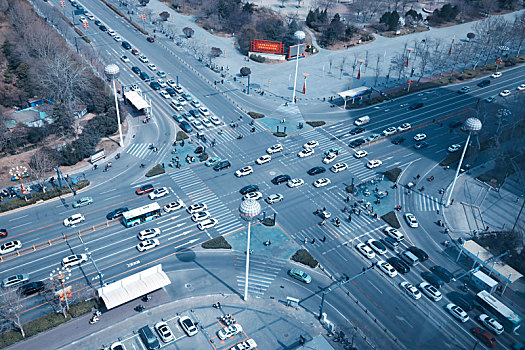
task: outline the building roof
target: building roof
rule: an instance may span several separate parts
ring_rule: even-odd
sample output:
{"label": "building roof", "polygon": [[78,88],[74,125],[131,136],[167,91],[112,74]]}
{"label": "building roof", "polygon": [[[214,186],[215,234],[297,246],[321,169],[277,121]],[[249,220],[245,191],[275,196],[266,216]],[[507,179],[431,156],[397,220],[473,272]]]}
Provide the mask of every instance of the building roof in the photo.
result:
{"label": "building roof", "polygon": [[348,90],[341,92],[338,93],[339,96],[344,99],[349,98],[354,98],[359,96],[362,95],[369,90],[369,88],[365,86],[362,86],[360,87]]}
{"label": "building roof", "polygon": [[125,96],[130,102],[137,110],[141,110],[146,108],[150,106],[149,105],[142,97],[137,91],[129,91],[125,93]]}

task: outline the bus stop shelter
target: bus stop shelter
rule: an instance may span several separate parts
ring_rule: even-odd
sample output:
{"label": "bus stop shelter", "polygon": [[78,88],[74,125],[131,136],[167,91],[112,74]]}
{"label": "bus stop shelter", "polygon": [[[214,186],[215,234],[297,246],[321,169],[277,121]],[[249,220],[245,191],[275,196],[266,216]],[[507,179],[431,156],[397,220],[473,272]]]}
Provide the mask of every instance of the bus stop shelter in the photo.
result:
{"label": "bus stop shelter", "polygon": [[108,310],[123,304],[147,294],[171,284],[171,282],[166,274],[162,269],[162,264],[157,265],[152,267],[120,280],[108,284],[97,290],[97,294],[103,301]]}
{"label": "bus stop shelter", "polygon": [[136,91],[128,91],[126,92],[125,93],[125,97],[136,109],[140,111],[145,109],[147,113],[147,109],[150,108],[150,104]]}
{"label": "bus stop shelter", "polygon": [[356,88],[337,93],[344,101],[344,109],[346,109],[346,104],[348,99],[351,98],[352,100],[352,105],[354,102],[356,97],[362,96],[368,92],[369,88],[365,86],[361,86],[361,87]]}

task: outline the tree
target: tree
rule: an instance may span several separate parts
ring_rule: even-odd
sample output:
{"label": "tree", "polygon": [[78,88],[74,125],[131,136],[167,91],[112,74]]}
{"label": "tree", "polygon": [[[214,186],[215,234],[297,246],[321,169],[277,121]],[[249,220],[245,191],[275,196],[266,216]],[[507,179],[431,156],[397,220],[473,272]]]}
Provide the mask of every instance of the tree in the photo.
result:
{"label": "tree", "polygon": [[23,302],[23,296],[18,288],[13,288],[5,290],[0,296],[0,300],[3,307],[0,310],[0,318],[7,322],[10,327],[17,328],[20,330],[21,335],[25,338],[25,333],[22,321],[21,316],[25,309]]}
{"label": "tree", "polygon": [[164,11],[160,13],[159,16],[162,21],[167,21],[170,16],[170,14],[166,11]]}
{"label": "tree", "polygon": [[187,38],[191,38],[193,36],[194,32],[194,30],[192,28],[188,27],[184,27],[183,30],[183,32]]}
{"label": "tree", "polygon": [[222,50],[220,48],[216,47],[212,47],[210,51],[210,53],[211,57],[216,58],[222,55]]}
{"label": "tree", "polygon": [[247,76],[251,74],[251,69],[247,67],[242,67],[240,70],[241,77],[242,76]]}
{"label": "tree", "polygon": [[406,22],[411,22],[412,24],[416,24],[422,21],[423,20],[423,16],[419,13],[413,9],[408,10],[405,15]]}
{"label": "tree", "polygon": [[377,55],[377,59],[376,64],[374,71],[375,72],[374,79],[374,87],[377,86],[379,75],[380,77],[381,69],[382,65],[380,65],[380,60],[381,62],[382,55]]}
{"label": "tree", "polygon": [[56,160],[53,158],[51,150],[47,149],[44,147],[35,152],[31,157],[29,163],[30,170],[32,174],[36,179],[37,182],[45,193],[44,185],[47,180],[47,174],[53,170],[54,164],[56,164]]}
{"label": "tree", "polygon": [[467,37],[469,40],[470,41],[475,38],[475,34],[471,32],[469,32],[468,34],[467,32]]}
{"label": "tree", "polygon": [[139,2],[142,6],[146,6],[150,1],[151,0],[139,0]]}
{"label": "tree", "polygon": [[386,12],[382,15],[380,19],[380,23],[384,24],[389,31],[395,30],[397,29],[399,25],[399,21],[400,17],[396,10],[391,12]]}

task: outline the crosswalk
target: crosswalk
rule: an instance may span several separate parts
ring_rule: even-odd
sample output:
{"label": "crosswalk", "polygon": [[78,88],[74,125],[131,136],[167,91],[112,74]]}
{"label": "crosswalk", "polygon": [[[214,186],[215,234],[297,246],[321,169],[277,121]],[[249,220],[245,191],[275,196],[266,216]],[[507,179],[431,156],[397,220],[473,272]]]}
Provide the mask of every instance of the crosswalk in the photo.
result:
{"label": "crosswalk", "polygon": [[[126,149],[125,153],[129,154],[138,158],[145,159],[149,157],[155,152],[152,152],[154,151],[149,149],[150,145],[149,143],[136,143],[138,144],[133,144],[128,148]],[[156,146],[158,147],[158,151],[154,153],[160,153],[161,153],[165,151],[169,146],[170,145],[165,144],[163,145]]]}
{"label": "crosswalk", "polygon": [[215,228],[220,235],[223,235],[234,232],[243,228],[244,226],[238,216],[234,216],[230,211],[217,196],[214,192],[209,189],[203,181],[198,178],[191,168],[183,168],[175,172],[169,174],[170,177],[181,189],[191,201],[187,205],[199,202],[205,203],[208,207],[207,211],[210,212],[211,216],[219,221],[218,225]]}
{"label": "crosswalk", "polygon": [[[214,140],[216,145],[224,144],[232,141],[237,139],[237,137],[241,134],[244,136],[255,133],[263,132],[267,130],[261,125],[257,123],[251,125],[247,123],[239,123],[239,126],[233,128],[225,121],[226,124],[209,129],[207,129],[201,133],[206,136],[207,140],[211,141]],[[252,128],[256,128],[254,132],[251,132]]]}
{"label": "crosswalk", "polygon": [[[248,279],[248,293],[263,295],[280,272],[286,263],[286,260],[259,254],[252,254],[250,257],[250,267]],[[244,253],[243,255],[234,256],[234,263],[238,288],[242,294],[244,290],[245,280],[245,269],[246,257]]]}
{"label": "crosswalk", "polygon": [[398,188],[398,198],[400,198],[400,204],[404,211],[437,211],[440,207],[440,200],[437,198],[422,192],[413,191],[408,195],[406,189],[402,188]]}

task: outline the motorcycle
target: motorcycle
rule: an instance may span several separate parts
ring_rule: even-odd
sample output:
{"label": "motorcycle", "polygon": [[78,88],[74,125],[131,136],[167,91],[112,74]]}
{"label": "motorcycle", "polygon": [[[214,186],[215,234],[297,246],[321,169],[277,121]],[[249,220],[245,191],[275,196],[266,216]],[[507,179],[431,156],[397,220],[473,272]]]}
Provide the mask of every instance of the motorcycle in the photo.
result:
{"label": "motorcycle", "polygon": [[242,139],[243,137],[242,133],[241,135],[238,136],[237,139]]}
{"label": "motorcycle", "polygon": [[94,324],[98,322],[100,319],[99,317],[95,316],[93,316],[91,320],[89,322],[90,324]]}
{"label": "motorcycle", "polygon": [[434,180],[434,176],[429,176],[431,177],[427,178],[427,182],[428,181],[430,182]]}

